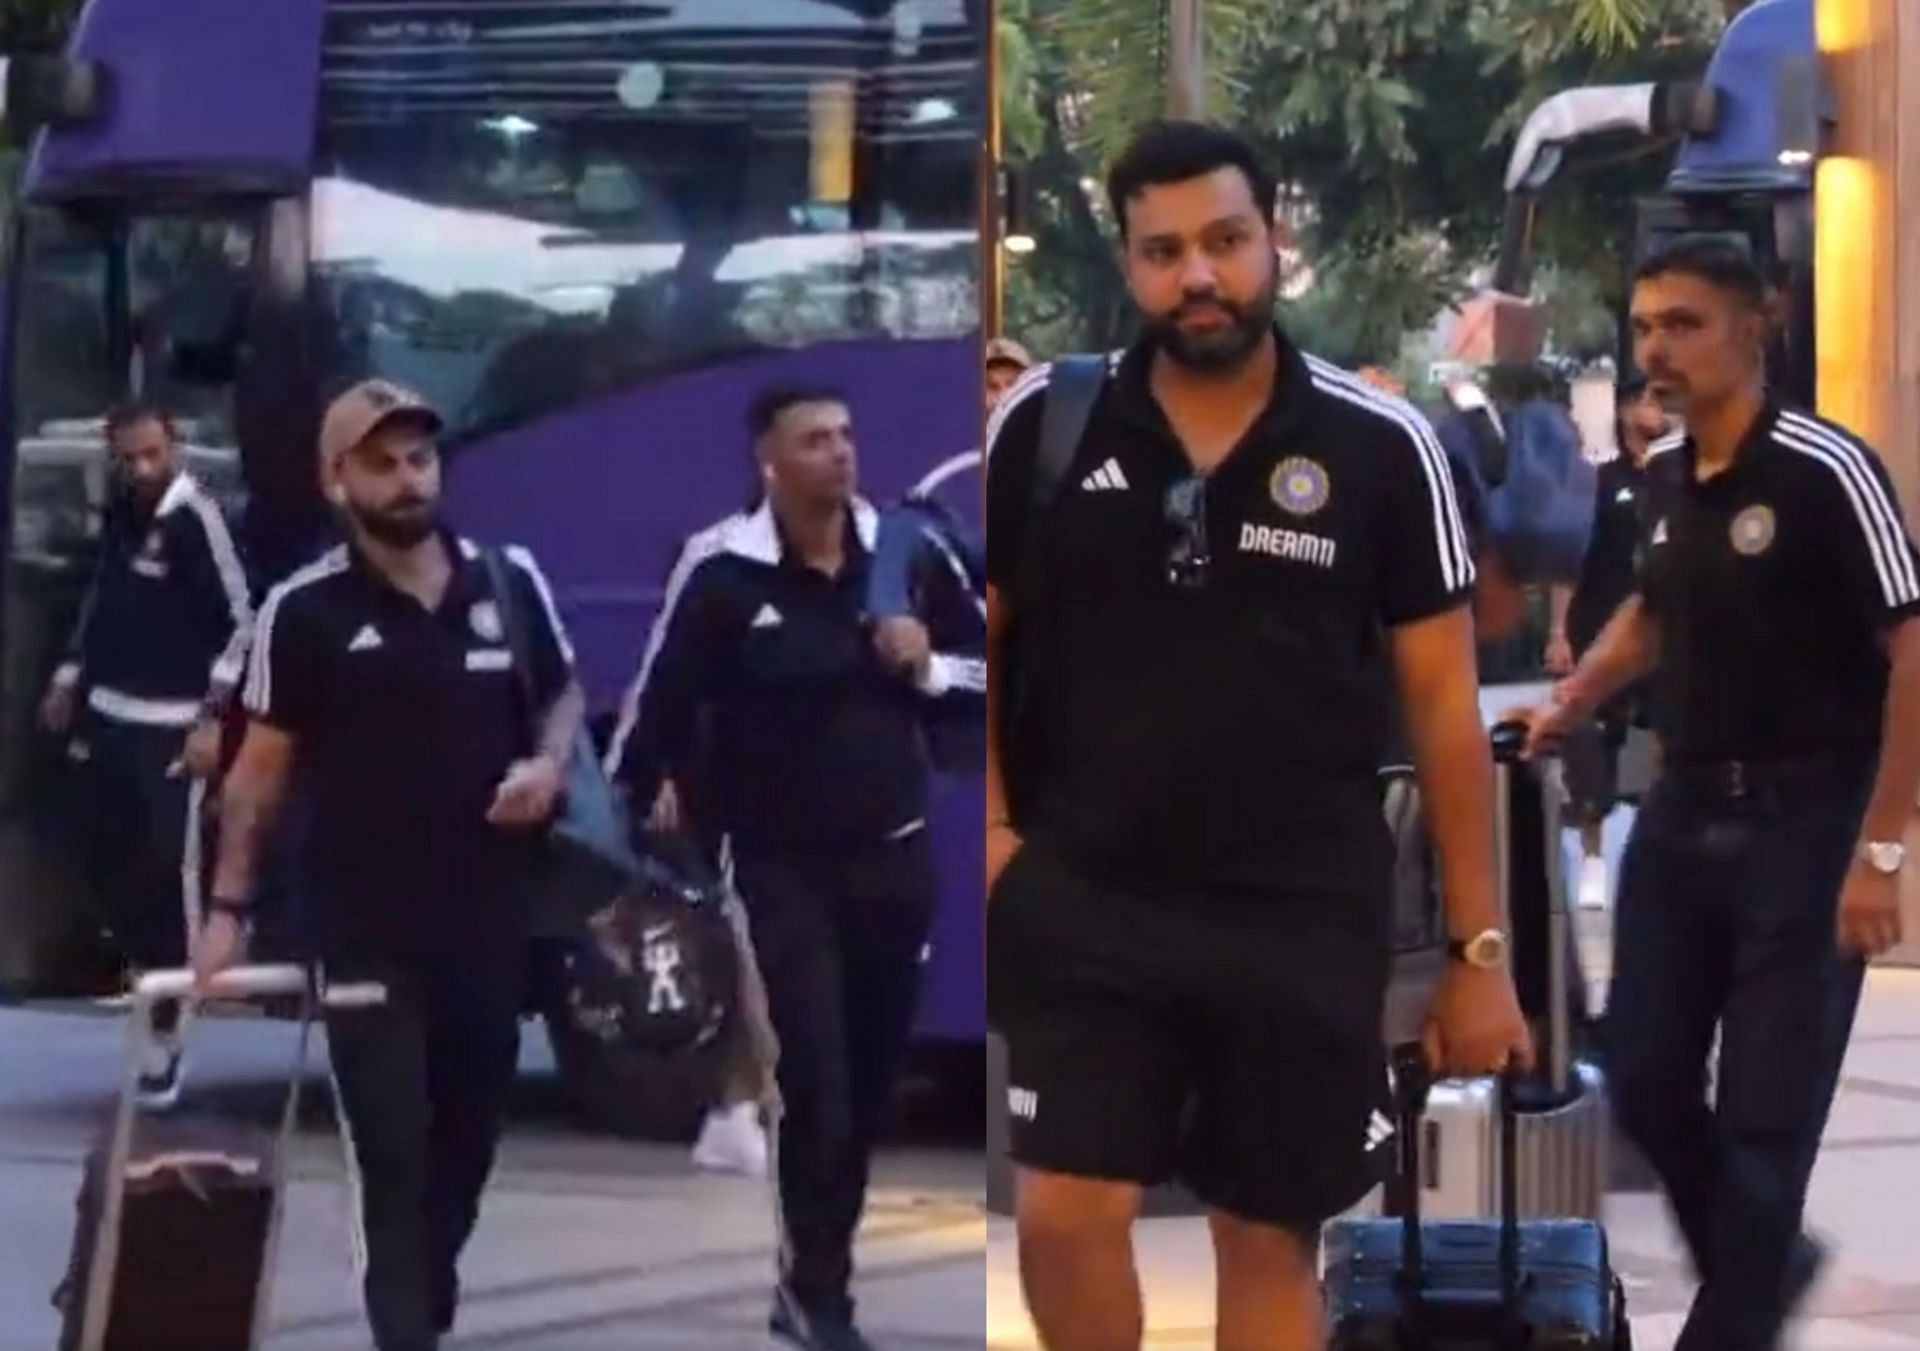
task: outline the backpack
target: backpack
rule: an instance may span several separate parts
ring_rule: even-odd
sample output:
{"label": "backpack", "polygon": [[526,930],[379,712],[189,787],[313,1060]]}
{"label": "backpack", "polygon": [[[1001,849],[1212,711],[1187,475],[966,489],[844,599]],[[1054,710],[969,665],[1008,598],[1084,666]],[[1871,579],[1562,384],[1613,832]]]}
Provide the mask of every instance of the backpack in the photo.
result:
{"label": "backpack", "polygon": [[[910,497],[882,514],[869,580],[867,611],[875,617],[914,615],[926,625],[935,652],[985,663],[985,558],[976,536],[949,509],[928,497]],[[923,701],[921,724],[930,763],[939,773],[980,773],[985,765],[984,681]]]}
{"label": "backpack", "polygon": [[1487,406],[1460,407],[1438,428],[1443,447],[1484,486],[1486,540],[1516,581],[1524,583],[1572,583],[1579,577],[1593,527],[1598,471],[1582,452],[1577,427],[1558,405],[1542,400],[1532,400],[1502,409],[1498,416]]}
{"label": "backpack", "polygon": [[1054,360],[1047,385],[1034,472],[1026,512],[1019,569],[1015,579],[1011,623],[1003,639],[995,668],[1002,672],[997,724],[990,732],[996,737],[1010,814],[1017,825],[1030,804],[1036,779],[1042,771],[1033,751],[1039,742],[1027,724],[1038,704],[1039,672],[1025,632],[1043,595],[1041,562],[1048,514],[1070,468],[1110,375],[1109,357],[1093,353]]}

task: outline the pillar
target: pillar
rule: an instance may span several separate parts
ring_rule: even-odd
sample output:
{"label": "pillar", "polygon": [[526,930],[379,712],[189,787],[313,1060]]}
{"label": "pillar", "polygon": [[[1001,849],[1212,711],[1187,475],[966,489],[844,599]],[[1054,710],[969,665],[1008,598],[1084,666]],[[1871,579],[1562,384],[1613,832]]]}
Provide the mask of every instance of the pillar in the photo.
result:
{"label": "pillar", "polygon": [[[1819,165],[1816,192],[1816,308],[1819,411],[1868,440],[1882,454],[1911,524],[1920,532],[1920,6],[1912,0],[1815,0],[1816,37],[1835,98],[1835,140]],[[1906,873],[1906,942],[1891,960],[1904,965],[1920,965],[1920,813],[1918,809],[1906,842],[1915,862]]]}
{"label": "pillar", "polygon": [[1005,266],[1002,244],[1003,208],[1000,197],[1001,129],[1002,125],[1001,106],[1002,91],[998,45],[998,0],[987,0],[982,7],[984,18],[983,50],[981,55],[984,84],[984,126],[977,178],[980,207],[979,221],[980,253],[979,304],[983,342],[1001,334],[1004,300]]}

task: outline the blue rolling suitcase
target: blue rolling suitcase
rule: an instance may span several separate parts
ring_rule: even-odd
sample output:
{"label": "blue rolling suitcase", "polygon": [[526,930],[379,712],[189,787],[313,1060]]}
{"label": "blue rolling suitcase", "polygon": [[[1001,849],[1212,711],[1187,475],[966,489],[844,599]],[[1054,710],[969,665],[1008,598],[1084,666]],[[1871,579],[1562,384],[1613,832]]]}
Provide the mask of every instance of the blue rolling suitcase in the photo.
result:
{"label": "blue rolling suitcase", "polygon": [[1524,1219],[1517,1215],[1516,1072],[1500,1076],[1498,1096],[1501,1215],[1496,1219],[1421,1221],[1422,1115],[1430,1080],[1418,1045],[1396,1051],[1395,1072],[1403,1215],[1397,1219],[1347,1219],[1329,1226],[1326,1234],[1325,1297],[1330,1351],[1396,1351],[1400,1348],[1453,1351],[1496,1347],[1509,1351],[1631,1351],[1622,1285],[1612,1270],[1605,1229],[1593,1219]]}

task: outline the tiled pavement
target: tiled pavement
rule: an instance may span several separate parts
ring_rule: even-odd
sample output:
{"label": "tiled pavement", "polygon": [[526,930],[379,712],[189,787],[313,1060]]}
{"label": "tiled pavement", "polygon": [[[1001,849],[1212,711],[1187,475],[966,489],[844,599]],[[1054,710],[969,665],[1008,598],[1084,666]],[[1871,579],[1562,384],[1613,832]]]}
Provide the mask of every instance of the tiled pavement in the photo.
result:
{"label": "tiled pavement", "polygon": [[[1814,1180],[1809,1222],[1835,1244],[1835,1258],[1788,1344],[1789,1351],[1874,1351],[1878,1348],[1920,1348],[1920,1117],[1920,970],[1878,970],[1872,974],[1822,1157]],[[1628,1286],[1637,1349],[1666,1351],[1678,1330],[1693,1289],[1684,1259],[1657,1196],[1635,1193],[1611,1197],[1608,1219],[1618,1265]],[[1139,1238],[1154,1351],[1196,1351],[1211,1347],[1211,1260],[1203,1223],[1188,1218],[1144,1221]],[[1019,1302],[1010,1224],[996,1217],[989,1225],[987,1282],[989,1347],[1023,1351],[1035,1345]]]}
{"label": "tiled pavement", "polygon": [[[518,1113],[463,1270],[465,1294],[456,1351],[755,1351],[773,1345],[765,1333],[774,1237],[766,1184],[694,1175],[683,1148],[639,1145],[581,1134],[552,1109],[539,1038],[529,1037],[528,1104]],[[0,1008],[0,1351],[45,1351],[57,1338],[48,1296],[67,1259],[79,1165],[123,1040],[117,1017]],[[893,1351],[956,1351],[981,1346],[984,1296],[981,1153],[967,1131],[944,1131],[939,1140],[887,1151],[880,1160],[860,1249],[862,1314],[873,1335]],[[321,1112],[296,1141],[268,1351],[367,1351],[368,1342],[348,1258],[348,1214],[338,1141]],[[256,1115],[273,1107],[291,1036],[285,1029],[214,1020],[201,1028],[194,1100]]]}

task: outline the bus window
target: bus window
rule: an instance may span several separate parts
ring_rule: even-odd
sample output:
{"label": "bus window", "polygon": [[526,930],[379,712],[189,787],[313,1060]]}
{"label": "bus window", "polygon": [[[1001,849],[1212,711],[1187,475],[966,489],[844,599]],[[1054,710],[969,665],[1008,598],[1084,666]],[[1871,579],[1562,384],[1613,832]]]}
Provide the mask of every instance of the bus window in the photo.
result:
{"label": "bus window", "polygon": [[111,320],[115,286],[113,233],[60,212],[31,212],[23,236],[12,385],[16,444],[10,537],[11,560],[43,573],[57,573],[84,564],[95,532],[94,521],[107,489],[93,426],[123,388],[114,355],[118,342]]}
{"label": "bus window", "polygon": [[773,0],[753,7],[650,13],[625,4],[570,5],[567,23],[527,31],[523,11],[467,11],[458,24],[397,21],[394,6],[333,5],[323,60],[322,133],[313,202],[312,246],[319,293],[334,332],[329,362],[339,382],[378,373],[422,389],[446,413],[455,436],[508,426],[654,377],[753,350],[844,339],[961,337],[976,327],[978,101],[971,35],[956,21],[898,41],[887,22],[809,0]]}
{"label": "bus window", "polygon": [[238,487],[234,393],[244,349],[249,274],[254,234],[250,220],[212,215],[135,217],[128,229],[129,310],[134,344],[131,384],[147,398],[162,404],[192,429],[191,444],[229,452],[216,474],[223,487]]}

